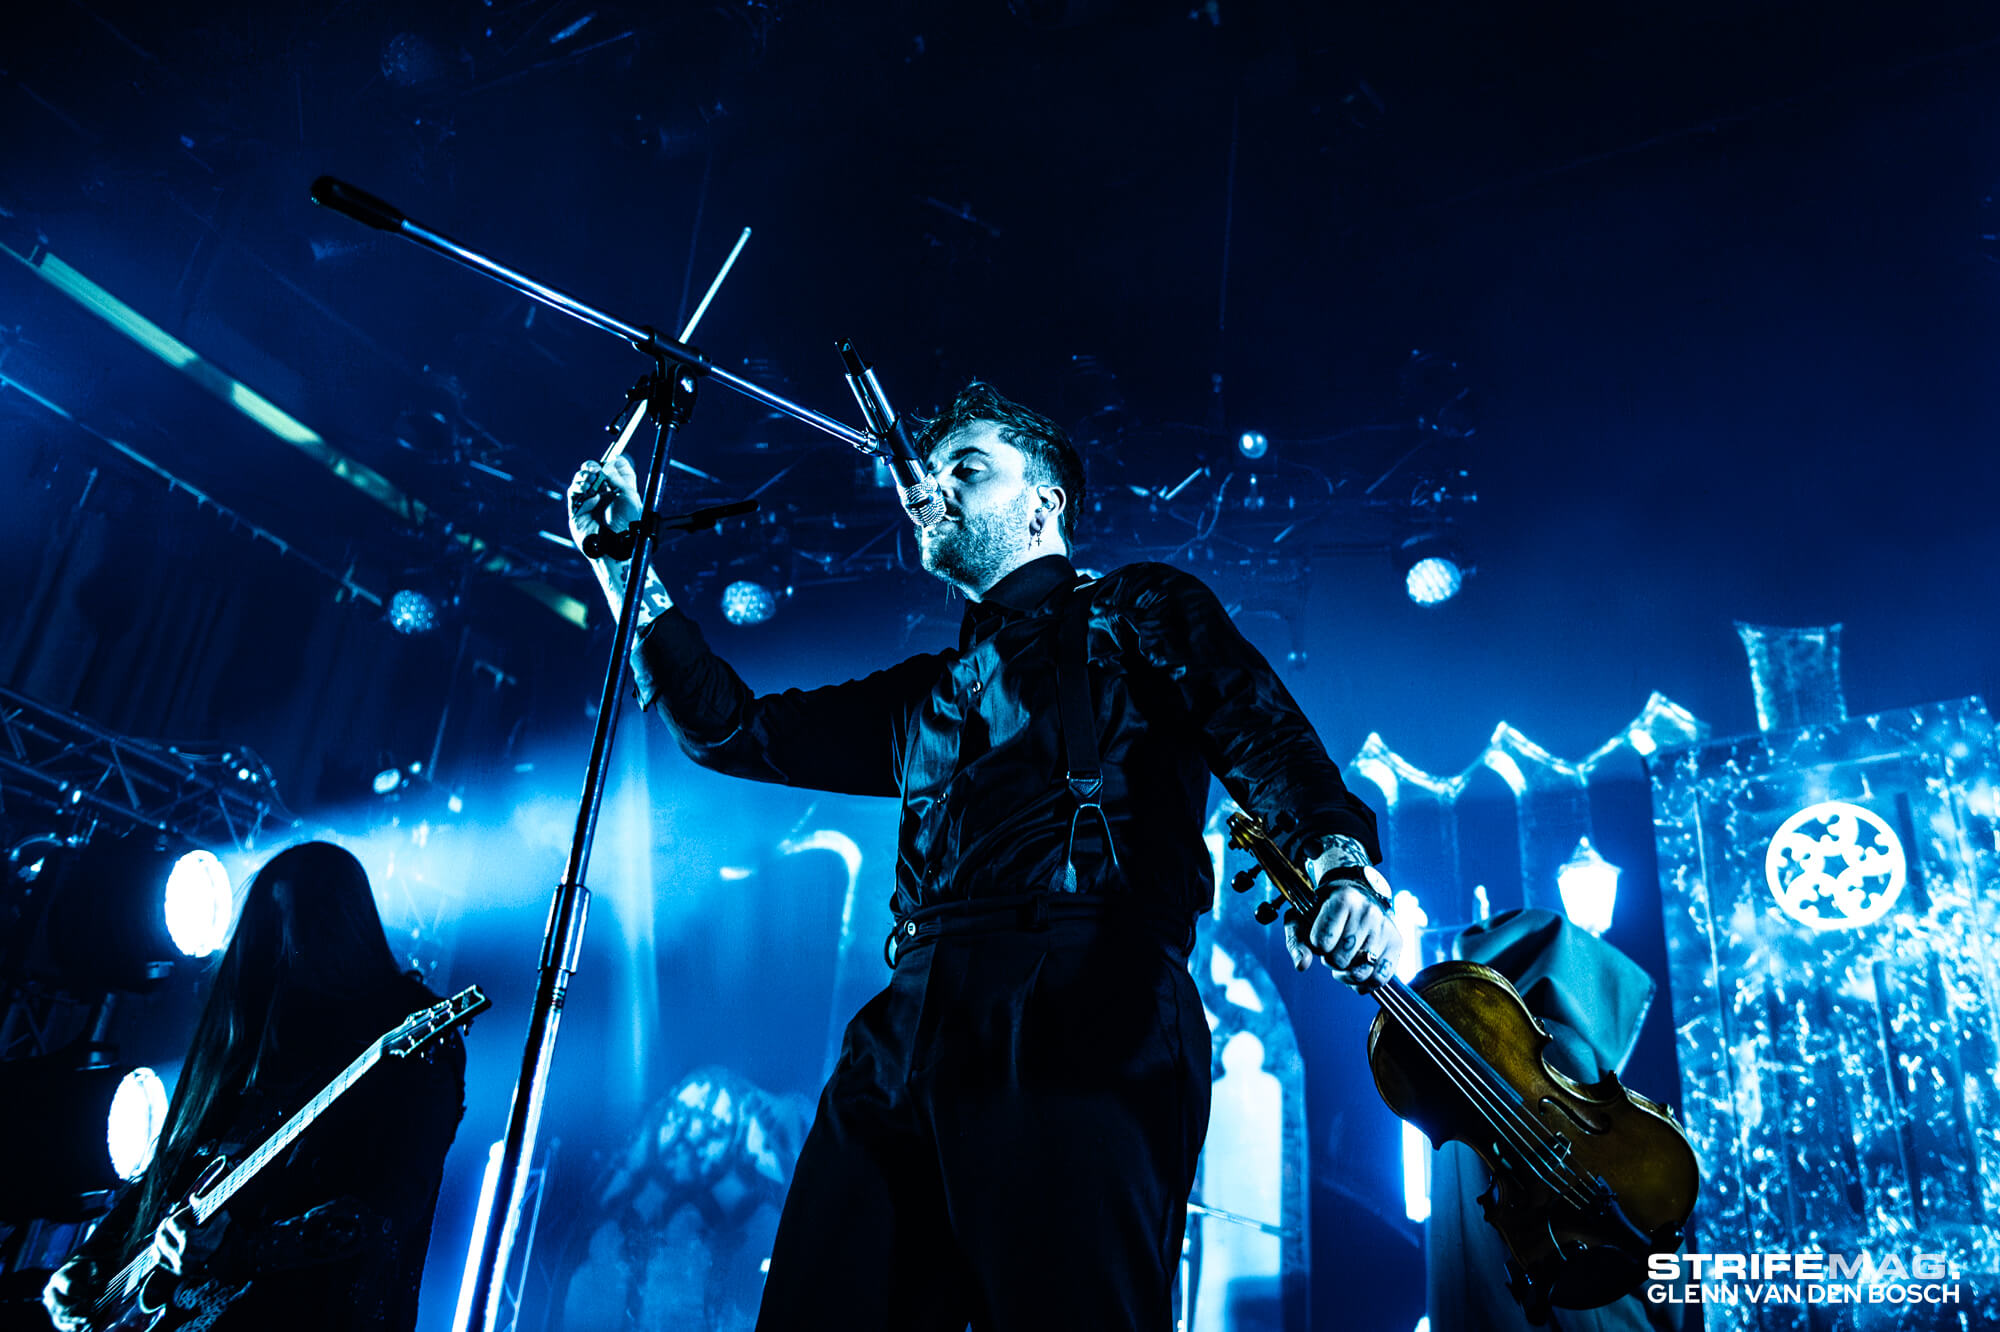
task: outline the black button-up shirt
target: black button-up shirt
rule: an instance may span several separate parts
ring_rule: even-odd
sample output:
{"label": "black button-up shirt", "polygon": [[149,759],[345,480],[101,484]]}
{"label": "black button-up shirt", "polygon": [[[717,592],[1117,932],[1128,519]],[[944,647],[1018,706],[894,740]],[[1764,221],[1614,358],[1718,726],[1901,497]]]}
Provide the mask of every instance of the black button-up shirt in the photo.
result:
{"label": "black button-up shirt", "polygon": [[631,658],[644,706],[658,700],[684,751],[700,765],[734,775],[799,787],[902,798],[894,911],[899,917],[920,906],[1033,891],[1061,882],[1076,799],[1069,788],[1058,713],[1056,663],[1060,614],[1072,595],[1088,598],[1088,676],[1105,777],[1102,795],[1125,885],[1104,861],[1078,856],[1081,891],[1129,890],[1194,913],[1207,909],[1215,891],[1211,861],[1202,834],[1211,771],[1242,807],[1261,817],[1289,856],[1301,862],[1332,835],[1352,837],[1379,859],[1374,815],[1345,785],[1308,720],[1263,657],[1241,636],[1212,592],[1194,576],[1158,563],[1133,564],[1081,585],[1067,558],[1053,554],[1020,567],[967,609],[956,650],[919,655],[860,679],[815,689],[753,694],[683,613],[670,609],[644,629]]}

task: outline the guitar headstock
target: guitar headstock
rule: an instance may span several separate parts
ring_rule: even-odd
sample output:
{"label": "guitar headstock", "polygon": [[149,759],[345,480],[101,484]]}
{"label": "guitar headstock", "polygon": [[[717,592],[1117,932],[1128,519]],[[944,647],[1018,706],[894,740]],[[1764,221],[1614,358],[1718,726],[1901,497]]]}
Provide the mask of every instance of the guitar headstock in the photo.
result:
{"label": "guitar headstock", "polygon": [[467,987],[450,998],[415,1013],[393,1032],[384,1038],[383,1053],[402,1057],[409,1056],[452,1029],[465,1024],[491,1006],[491,1002],[476,985]]}
{"label": "guitar headstock", "polygon": [[1302,914],[1311,914],[1317,897],[1306,874],[1286,857],[1257,817],[1244,811],[1228,815],[1229,842],[1233,847],[1250,852],[1257,863],[1258,869],[1241,871],[1232,880],[1232,887],[1239,892],[1249,892],[1260,870],[1280,893],[1280,898],[1259,903],[1254,913],[1260,923],[1267,924],[1277,920],[1287,904]]}

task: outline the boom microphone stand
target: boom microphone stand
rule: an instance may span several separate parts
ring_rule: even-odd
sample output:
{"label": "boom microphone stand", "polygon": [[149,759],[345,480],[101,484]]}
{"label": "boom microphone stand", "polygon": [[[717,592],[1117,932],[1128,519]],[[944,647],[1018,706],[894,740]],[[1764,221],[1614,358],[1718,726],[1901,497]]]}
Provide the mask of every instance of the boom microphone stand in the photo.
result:
{"label": "boom microphone stand", "polygon": [[[601,696],[589,760],[565,870],[551,904],[533,1006],[489,1210],[478,1220],[483,1237],[466,1326],[492,1332],[498,1315],[501,1280],[516,1236],[528,1163],[532,1160],[556,1038],[569,982],[578,965],[590,893],[584,883],[602,799],[620,699],[621,678],[634,636],[647,565],[659,530],[705,526],[744,509],[733,504],[663,521],[656,516],[674,434],[688,421],[701,380],[710,379],[809,424],[865,452],[876,452],[875,439],[719,368],[695,347],[617,318],[501,264],[415,222],[387,202],[337,179],[322,176],[313,185],[311,199],[368,226],[395,233],[590,325],[623,338],[653,362],[653,373],[635,389],[623,436],[629,437],[643,415],[655,425],[656,445],[644,489],[642,516],[628,531],[632,561]],[[622,557],[622,539],[610,551]]]}

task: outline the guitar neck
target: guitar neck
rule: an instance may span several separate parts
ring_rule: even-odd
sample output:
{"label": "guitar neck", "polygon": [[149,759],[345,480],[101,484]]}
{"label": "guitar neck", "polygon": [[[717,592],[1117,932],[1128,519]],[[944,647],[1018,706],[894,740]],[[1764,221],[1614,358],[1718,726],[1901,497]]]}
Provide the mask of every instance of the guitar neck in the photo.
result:
{"label": "guitar neck", "polygon": [[197,1223],[206,1222],[269,1163],[285,1151],[294,1140],[383,1057],[384,1041],[377,1039],[303,1107],[296,1112],[275,1132],[240,1162],[220,1181],[191,1202]]}

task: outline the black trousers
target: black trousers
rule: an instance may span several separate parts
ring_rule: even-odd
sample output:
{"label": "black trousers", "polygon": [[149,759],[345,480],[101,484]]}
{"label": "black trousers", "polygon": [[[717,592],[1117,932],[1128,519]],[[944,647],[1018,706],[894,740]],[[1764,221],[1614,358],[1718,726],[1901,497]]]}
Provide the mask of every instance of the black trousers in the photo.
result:
{"label": "black trousers", "polygon": [[1186,963],[1186,928],[1159,928],[1134,919],[1055,919],[1037,928],[1008,917],[906,944],[889,985],[855,1016],[801,1154],[780,1222],[757,1326],[760,1332],[845,1328],[908,1332],[1114,1332],[1117,1328],[1166,1332],[1190,1191],[1209,1114],[1209,1030]]}

